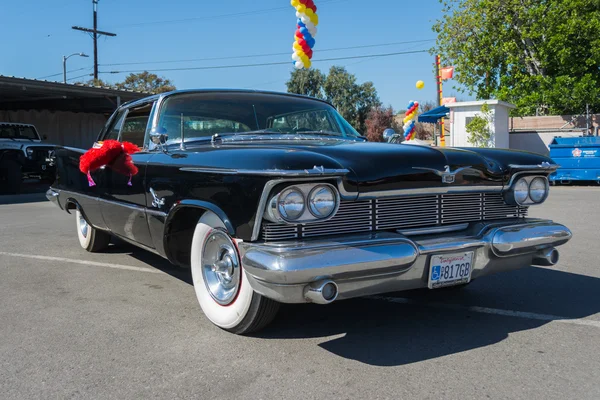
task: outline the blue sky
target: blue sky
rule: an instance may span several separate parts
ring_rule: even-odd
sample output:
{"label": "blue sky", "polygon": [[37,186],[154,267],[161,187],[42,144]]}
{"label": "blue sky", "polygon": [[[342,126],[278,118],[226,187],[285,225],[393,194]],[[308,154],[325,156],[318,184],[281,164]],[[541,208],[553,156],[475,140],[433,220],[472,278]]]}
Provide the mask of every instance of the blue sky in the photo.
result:
{"label": "blue sky", "polygon": [[[118,33],[116,38],[99,38],[99,71],[120,71],[262,63],[289,61],[290,64],[243,68],[156,72],[173,81],[178,88],[247,88],[285,91],[285,83],[293,68],[290,57],[296,18],[294,10],[287,0],[262,0],[258,1],[220,0],[216,1],[196,0],[99,0],[99,29]],[[20,0],[3,2],[0,50],[0,74],[32,78],[39,78],[53,74],[61,74],[47,80],[62,80],[62,56],[85,51],[91,58],[70,57],[67,70],[86,69],[69,73],[69,78],[92,72],[92,40],[87,34],[71,30],[72,25],[92,27],[92,0]],[[315,0],[320,20],[313,59],[341,57],[429,49],[435,36],[431,29],[432,22],[441,16],[441,6],[438,0],[422,0],[418,2],[391,0]],[[410,100],[433,101],[436,95],[432,66],[433,58],[427,52],[376,58],[315,62],[312,67],[327,71],[331,65],[343,65],[361,81],[373,81],[384,104],[393,106],[396,110],[404,108]],[[254,56],[246,58],[131,65],[106,65],[120,63],[199,59],[267,54],[290,53],[265,57]],[[432,41],[336,51],[324,51],[329,49],[420,40]],[[123,79],[126,74],[101,74],[99,78],[112,82]],[[444,96],[457,95],[451,88],[453,81],[445,81]],[[425,90],[417,90],[414,85],[418,79],[426,82]]]}

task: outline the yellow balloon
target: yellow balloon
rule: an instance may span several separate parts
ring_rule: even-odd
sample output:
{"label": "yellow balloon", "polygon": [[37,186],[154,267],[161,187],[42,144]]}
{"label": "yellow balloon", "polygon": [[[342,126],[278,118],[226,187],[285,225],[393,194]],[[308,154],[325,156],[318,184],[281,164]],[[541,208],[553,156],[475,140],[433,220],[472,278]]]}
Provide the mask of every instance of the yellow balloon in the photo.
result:
{"label": "yellow balloon", "polygon": [[316,26],[318,25],[319,21],[318,15],[314,13],[313,14],[313,15],[309,17],[312,23]]}
{"label": "yellow balloon", "polygon": [[424,88],[425,84],[422,80],[420,80],[416,82],[416,88],[420,90]]}
{"label": "yellow balloon", "polygon": [[294,8],[298,6],[297,5],[299,4],[299,1],[297,0],[291,0],[291,4]]}
{"label": "yellow balloon", "polygon": [[306,8],[305,14],[310,18],[313,14],[314,16],[313,10],[309,8]]}
{"label": "yellow balloon", "polygon": [[306,6],[302,4],[298,4],[300,5],[296,8],[298,12],[303,13],[305,13],[306,9]]}

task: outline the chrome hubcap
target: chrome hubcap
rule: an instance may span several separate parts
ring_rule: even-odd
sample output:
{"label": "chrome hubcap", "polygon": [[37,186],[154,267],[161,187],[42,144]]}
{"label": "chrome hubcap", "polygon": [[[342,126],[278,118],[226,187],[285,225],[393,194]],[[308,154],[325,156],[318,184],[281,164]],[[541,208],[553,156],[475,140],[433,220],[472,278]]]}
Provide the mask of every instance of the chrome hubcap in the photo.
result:
{"label": "chrome hubcap", "polygon": [[209,236],[204,246],[202,255],[203,259],[202,274],[208,291],[213,299],[218,303],[222,305],[226,305],[231,303],[235,297],[239,289],[241,272],[240,264],[235,247],[229,236],[224,231],[214,230]]}
{"label": "chrome hubcap", "polygon": [[87,237],[89,226],[88,224],[81,214],[79,214],[79,227],[80,231],[84,238],[88,238]]}

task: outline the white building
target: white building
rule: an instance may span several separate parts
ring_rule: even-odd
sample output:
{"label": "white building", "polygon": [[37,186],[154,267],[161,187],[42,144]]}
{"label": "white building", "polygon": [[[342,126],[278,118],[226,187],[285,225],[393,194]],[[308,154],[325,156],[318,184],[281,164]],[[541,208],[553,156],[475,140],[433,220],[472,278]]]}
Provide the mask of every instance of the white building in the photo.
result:
{"label": "white building", "polygon": [[492,135],[492,147],[501,148],[509,148],[509,110],[516,107],[515,105],[505,102],[497,100],[485,100],[481,101],[457,102],[444,104],[450,109],[450,128],[451,139],[449,145],[453,147],[473,147],[468,141],[468,134],[466,130],[466,126],[472,119],[475,115],[481,115],[481,108],[486,102],[490,110],[492,117],[491,129]]}

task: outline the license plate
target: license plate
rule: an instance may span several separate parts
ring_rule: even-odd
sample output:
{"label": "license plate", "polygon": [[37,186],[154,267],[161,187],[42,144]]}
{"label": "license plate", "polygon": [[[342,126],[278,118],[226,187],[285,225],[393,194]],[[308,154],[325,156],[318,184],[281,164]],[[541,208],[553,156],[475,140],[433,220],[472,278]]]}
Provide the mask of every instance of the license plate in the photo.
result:
{"label": "license plate", "polygon": [[435,255],[431,257],[428,287],[431,289],[468,283],[471,279],[472,268],[473,252],[443,255]]}

